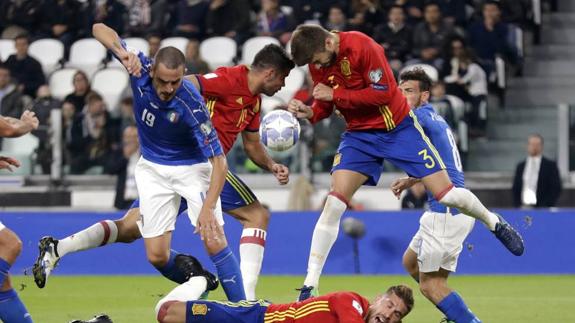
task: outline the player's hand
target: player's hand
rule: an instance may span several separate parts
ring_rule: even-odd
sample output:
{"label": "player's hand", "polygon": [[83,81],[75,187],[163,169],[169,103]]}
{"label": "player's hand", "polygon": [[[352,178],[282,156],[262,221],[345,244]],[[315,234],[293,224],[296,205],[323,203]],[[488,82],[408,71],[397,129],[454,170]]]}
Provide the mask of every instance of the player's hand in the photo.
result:
{"label": "player's hand", "polygon": [[124,51],[124,53],[120,54],[119,57],[121,61],[121,62],[127,70],[129,74],[139,77],[141,76],[141,69],[142,67],[141,62],[136,54],[130,51]]}
{"label": "player's hand", "polygon": [[194,233],[200,232],[201,240],[208,242],[209,241],[216,241],[223,237],[224,233],[222,228],[219,224],[214,214],[214,210],[208,207],[202,207],[196,226]]}
{"label": "player's hand", "polygon": [[400,198],[401,194],[404,190],[409,188],[414,185],[417,181],[418,180],[413,178],[407,177],[403,178],[399,178],[392,182],[391,186],[390,186],[393,193],[398,199]]}
{"label": "player's hand", "polygon": [[287,166],[277,163],[275,163],[271,168],[271,170],[274,175],[277,179],[280,184],[280,185],[284,185],[288,183],[289,181],[289,169]]}
{"label": "player's hand", "polygon": [[20,118],[21,121],[26,124],[32,127],[33,130],[37,129],[39,125],[39,121],[37,117],[36,116],[35,112],[29,110],[25,110],[22,114]]}
{"label": "player's hand", "polygon": [[0,156],[0,169],[6,169],[10,171],[11,172],[13,172],[12,166],[16,167],[20,167],[20,163],[19,161],[15,159],[10,157]]}
{"label": "player's hand", "polygon": [[288,104],[287,110],[292,113],[297,117],[295,118],[303,118],[308,119],[312,117],[313,115],[313,111],[310,106],[305,105],[303,102],[297,99],[291,99],[289,103]]}
{"label": "player's hand", "polygon": [[314,98],[314,99],[324,101],[329,101],[327,102],[333,101],[333,95],[334,91],[332,87],[326,85],[321,83],[318,83],[314,88],[312,94]]}

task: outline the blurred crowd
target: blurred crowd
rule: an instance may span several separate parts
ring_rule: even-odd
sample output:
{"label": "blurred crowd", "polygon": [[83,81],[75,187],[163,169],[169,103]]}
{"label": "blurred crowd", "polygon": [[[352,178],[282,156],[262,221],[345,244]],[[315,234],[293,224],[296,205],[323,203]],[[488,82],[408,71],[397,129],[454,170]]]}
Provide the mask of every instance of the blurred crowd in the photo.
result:
{"label": "blurred crowd", "polygon": [[[32,41],[43,38],[57,38],[64,44],[66,60],[71,45],[77,40],[91,36],[92,23],[102,22],[119,32],[122,37],[142,37],[148,41],[149,55],[154,56],[163,38],[174,36],[186,37],[190,40],[186,49],[188,73],[207,73],[210,67],[199,56],[199,45],[205,39],[216,36],[224,36],[234,39],[240,47],[248,39],[255,36],[273,36],[286,46],[292,31],[301,23],[320,24],[331,30],[344,31],[357,30],[368,34],[385,48],[387,56],[396,74],[407,65],[426,64],[436,82],[433,87],[431,102],[456,131],[461,119],[468,124],[470,137],[484,137],[486,128],[488,95],[496,79],[496,58],[504,60],[515,75],[522,75],[521,39],[517,39],[517,30],[529,30],[532,26],[532,1],[526,0],[440,0],[434,1],[414,0],[190,0],[5,0],[0,2],[0,36],[5,39],[15,39],[16,53],[0,64],[0,114],[17,117],[27,108],[33,109],[41,119],[41,128],[34,134],[41,139],[36,159],[44,173],[50,172],[51,150],[47,131],[51,109],[62,110],[64,158],[67,172],[73,174],[117,172],[117,165],[109,165],[110,156],[123,156],[122,133],[134,123],[131,111],[132,99],[125,97],[117,107],[107,108],[101,95],[91,90],[89,77],[80,70],[73,78],[74,91],[60,101],[52,97],[46,84],[48,79],[37,60],[28,55],[28,46]],[[311,164],[313,171],[328,171],[339,142],[339,135],[345,128],[345,122],[335,115],[314,126],[311,145],[313,159]],[[248,171],[257,171],[240,157],[234,156],[239,168]],[[310,99],[309,79],[298,95],[305,101]],[[293,156],[278,156],[282,158],[297,159]]]}

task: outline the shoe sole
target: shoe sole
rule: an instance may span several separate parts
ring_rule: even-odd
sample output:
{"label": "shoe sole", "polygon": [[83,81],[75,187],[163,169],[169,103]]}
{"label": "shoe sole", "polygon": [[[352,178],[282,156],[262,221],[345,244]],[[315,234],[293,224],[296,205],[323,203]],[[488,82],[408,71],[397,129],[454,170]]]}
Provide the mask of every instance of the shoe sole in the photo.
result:
{"label": "shoe sole", "polygon": [[33,268],[33,272],[34,280],[36,284],[39,288],[44,288],[46,283],[46,277],[44,269],[42,265],[42,261],[46,253],[48,245],[52,242],[53,239],[49,237],[44,237],[39,241],[38,246],[39,250],[39,254],[34,264]]}

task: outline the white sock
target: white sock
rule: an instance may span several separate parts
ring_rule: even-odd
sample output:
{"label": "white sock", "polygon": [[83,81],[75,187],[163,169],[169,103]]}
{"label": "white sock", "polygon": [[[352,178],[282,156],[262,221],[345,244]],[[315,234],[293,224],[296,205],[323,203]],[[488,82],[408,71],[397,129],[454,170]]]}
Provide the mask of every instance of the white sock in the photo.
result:
{"label": "white sock", "polygon": [[176,287],[158,302],[155,308],[156,317],[163,303],[170,301],[178,301],[185,302],[199,299],[202,294],[206,291],[207,285],[207,281],[205,277],[201,276],[193,276],[186,282]]}
{"label": "white sock", "polygon": [[330,194],[327,198],[324,208],[316,224],[313,235],[308,263],[307,275],[303,285],[318,287],[320,276],[327,257],[332,247],[336,240],[338,235],[341,217],[347,208],[347,204],[337,197]]}
{"label": "white sock", "polygon": [[246,297],[247,300],[256,300],[256,288],[258,279],[261,269],[265,247],[265,243],[267,234],[265,230],[254,228],[245,228],[242,232],[239,249],[240,251],[240,265]]}
{"label": "white sock", "polygon": [[450,207],[456,208],[463,213],[476,219],[484,223],[484,224],[489,230],[494,231],[496,223],[500,222],[499,219],[494,213],[490,212],[472,192],[464,188],[453,187],[452,189],[447,192],[439,202]]}
{"label": "white sock", "polygon": [[111,243],[116,241],[118,234],[118,230],[114,221],[108,220],[104,220],[70,236],[58,241],[57,250],[59,258],[69,253],[84,250],[91,249]]}

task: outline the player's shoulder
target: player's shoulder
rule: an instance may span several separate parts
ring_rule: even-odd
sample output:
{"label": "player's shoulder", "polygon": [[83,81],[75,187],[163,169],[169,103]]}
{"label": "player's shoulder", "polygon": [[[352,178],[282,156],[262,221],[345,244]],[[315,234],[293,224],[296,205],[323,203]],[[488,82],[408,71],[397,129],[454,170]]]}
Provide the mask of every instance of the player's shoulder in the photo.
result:
{"label": "player's shoulder", "polygon": [[369,307],[369,301],[365,298],[359,294],[354,292],[348,291],[341,291],[343,292],[338,292],[327,294],[325,295],[330,304],[334,306],[342,306],[355,308],[360,314],[363,314],[365,310]]}
{"label": "player's shoulder", "polygon": [[347,32],[341,32],[340,34],[340,38],[351,47],[355,47],[362,48],[364,47],[366,43],[373,42],[375,41],[371,38],[371,37],[364,33],[359,31],[349,31]]}

